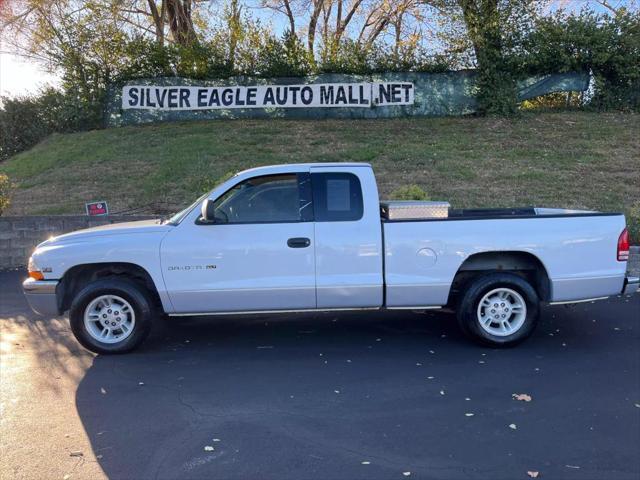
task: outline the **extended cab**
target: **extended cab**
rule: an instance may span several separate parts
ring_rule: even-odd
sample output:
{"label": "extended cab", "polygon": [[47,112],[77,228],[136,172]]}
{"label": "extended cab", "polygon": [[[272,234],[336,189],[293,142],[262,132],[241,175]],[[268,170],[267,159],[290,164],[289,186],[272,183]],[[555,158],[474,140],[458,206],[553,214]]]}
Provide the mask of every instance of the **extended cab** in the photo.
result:
{"label": "extended cab", "polygon": [[241,172],[166,221],[145,221],[110,225],[65,234],[38,245],[29,262],[29,277],[22,286],[34,311],[50,316],[70,311],[71,329],[80,343],[94,352],[111,353],[129,351],[144,341],[155,316],[164,313],[170,316],[356,309],[435,309],[447,306],[455,308],[461,328],[474,339],[490,345],[514,345],[529,336],[537,323],[540,302],[570,303],[636,292],[639,280],[625,276],[630,241],[622,214],[540,208],[471,210],[454,210],[443,202],[380,202],[372,166],[355,163],[266,166]]}

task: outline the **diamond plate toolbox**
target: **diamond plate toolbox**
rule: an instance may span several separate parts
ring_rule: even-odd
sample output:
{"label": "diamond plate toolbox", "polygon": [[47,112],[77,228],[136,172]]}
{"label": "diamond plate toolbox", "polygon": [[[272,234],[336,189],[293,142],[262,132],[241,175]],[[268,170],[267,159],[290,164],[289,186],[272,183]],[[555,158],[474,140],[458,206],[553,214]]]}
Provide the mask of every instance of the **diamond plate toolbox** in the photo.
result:
{"label": "diamond plate toolbox", "polygon": [[448,216],[450,205],[448,202],[440,201],[386,201],[380,203],[381,215],[385,220],[414,220],[436,218],[447,218]]}

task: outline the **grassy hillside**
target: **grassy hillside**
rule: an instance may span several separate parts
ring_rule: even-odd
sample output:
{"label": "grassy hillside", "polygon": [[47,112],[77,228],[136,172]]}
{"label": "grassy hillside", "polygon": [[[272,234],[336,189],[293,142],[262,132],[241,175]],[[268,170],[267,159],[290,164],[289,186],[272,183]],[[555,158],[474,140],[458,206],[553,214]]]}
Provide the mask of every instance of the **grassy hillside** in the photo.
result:
{"label": "grassy hillside", "polygon": [[373,164],[379,179],[382,196],[407,183],[416,183],[426,190],[432,199],[448,199],[455,207],[537,205],[635,211],[636,223],[640,220],[640,115],[584,113],[530,114],[514,120],[472,118],[297,121],[290,120],[216,121],[149,125],[53,136],[30,150],[0,164],[0,168],[17,184],[9,214],[61,214],[82,213],[84,202],[90,200],[107,200],[113,212],[146,206],[145,211],[164,213],[176,210],[231,172],[253,166],[289,162],[344,161],[365,161]]}

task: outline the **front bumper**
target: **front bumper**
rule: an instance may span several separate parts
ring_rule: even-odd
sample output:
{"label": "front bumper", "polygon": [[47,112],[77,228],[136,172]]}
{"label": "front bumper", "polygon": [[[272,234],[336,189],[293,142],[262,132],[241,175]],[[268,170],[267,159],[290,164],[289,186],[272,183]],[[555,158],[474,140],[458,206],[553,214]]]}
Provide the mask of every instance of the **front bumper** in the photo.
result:
{"label": "front bumper", "polygon": [[23,291],[28,302],[32,310],[38,314],[48,316],[54,316],[59,314],[57,297],[56,293],[56,289],[59,282],[56,280],[36,280],[32,278],[28,278],[23,283]]}
{"label": "front bumper", "polygon": [[626,277],[623,286],[622,295],[631,295],[637,292],[640,286],[640,277]]}

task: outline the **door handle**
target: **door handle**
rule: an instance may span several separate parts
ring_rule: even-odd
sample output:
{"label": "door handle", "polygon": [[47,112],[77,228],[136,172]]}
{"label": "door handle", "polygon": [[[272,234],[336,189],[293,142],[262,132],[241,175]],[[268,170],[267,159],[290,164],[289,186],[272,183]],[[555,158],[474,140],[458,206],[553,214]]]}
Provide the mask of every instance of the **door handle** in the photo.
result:
{"label": "door handle", "polygon": [[310,246],[311,242],[309,238],[303,237],[295,237],[287,240],[287,245],[291,248],[305,248],[309,246]]}

